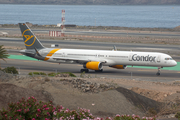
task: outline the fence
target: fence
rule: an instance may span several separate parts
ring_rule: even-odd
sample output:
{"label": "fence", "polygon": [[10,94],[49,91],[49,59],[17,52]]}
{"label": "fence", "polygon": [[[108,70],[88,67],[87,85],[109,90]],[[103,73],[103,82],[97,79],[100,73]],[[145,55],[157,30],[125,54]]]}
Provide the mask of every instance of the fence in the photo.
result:
{"label": "fence", "polygon": [[49,31],[49,36],[52,37],[61,37],[61,31]]}

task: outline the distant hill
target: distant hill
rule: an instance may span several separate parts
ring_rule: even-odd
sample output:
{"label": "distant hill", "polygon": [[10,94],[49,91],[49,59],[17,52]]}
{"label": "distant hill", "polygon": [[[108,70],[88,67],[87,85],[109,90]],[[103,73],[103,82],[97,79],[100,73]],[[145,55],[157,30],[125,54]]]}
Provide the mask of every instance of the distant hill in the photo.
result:
{"label": "distant hill", "polygon": [[180,0],[0,0],[0,4],[51,4],[68,5],[170,5],[175,4],[175,5],[179,4],[180,6]]}

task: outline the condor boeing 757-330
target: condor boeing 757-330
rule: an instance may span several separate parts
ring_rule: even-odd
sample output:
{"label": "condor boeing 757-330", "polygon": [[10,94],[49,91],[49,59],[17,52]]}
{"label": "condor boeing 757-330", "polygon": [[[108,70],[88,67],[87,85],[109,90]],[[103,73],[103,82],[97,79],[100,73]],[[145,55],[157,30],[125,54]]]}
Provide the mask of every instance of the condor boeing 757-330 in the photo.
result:
{"label": "condor boeing 757-330", "polygon": [[25,55],[31,57],[41,60],[49,62],[61,63],[78,64],[82,64],[83,68],[81,71],[82,73],[83,71],[88,72],[90,68],[90,70],[94,70],[97,72],[102,72],[103,70],[103,66],[108,66],[113,68],[122,69],[126,69],[127,65],[136,66],[150,66],[157,67],[158,69],[157,75],[160,75],[160,69],[164,67],[170,67],[175,66],[177,65],[176,61],[172,59],[172,57],[168,55],[163,53],[153,52],[146,52],[126,51],[118,51],[114,50],[110,51],[106,50],[96,50],[76,49],[71,49],[45,48],[38,39],[33,33],[28,26],[24,23],[19,23],[19,27],[20,27],[26,48],[25,50],[21,50],[20,52]]}

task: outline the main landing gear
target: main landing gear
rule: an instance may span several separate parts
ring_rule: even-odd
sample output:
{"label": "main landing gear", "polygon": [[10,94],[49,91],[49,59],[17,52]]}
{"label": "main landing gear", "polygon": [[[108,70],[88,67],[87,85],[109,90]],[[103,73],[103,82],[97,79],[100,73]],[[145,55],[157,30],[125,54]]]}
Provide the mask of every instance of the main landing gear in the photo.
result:
{"label": "main landing gear", "polygon": [[103,72],[103,69],[99,70],[95,70],[95,72]]}
{"label": "main landing gear", "polygon": [[156,74],[158,77],[160,75],[161,67],[158,67],[158,72]]}
{"label": "main landing gear", "polygon": [[[89,71],[89,69],[83,68],[85,69],[81,69],[80,72],[83,73],[83,72],[88,73]],[[99,70],[95,70],[95,72],[103,72],[103,69]]]}

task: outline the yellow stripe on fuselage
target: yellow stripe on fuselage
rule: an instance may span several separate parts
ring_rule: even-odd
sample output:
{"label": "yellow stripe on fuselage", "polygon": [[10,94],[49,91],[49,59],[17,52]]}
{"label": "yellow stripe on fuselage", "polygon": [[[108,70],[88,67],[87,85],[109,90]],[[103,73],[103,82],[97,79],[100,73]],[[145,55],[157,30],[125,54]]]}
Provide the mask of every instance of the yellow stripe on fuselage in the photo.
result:
{"label": "yellow stripe on fuselage", "polygon": [[44,60],[45,61],[49,60],[49,58],[57,51],[61,49],[54,49],[48,53]]}

